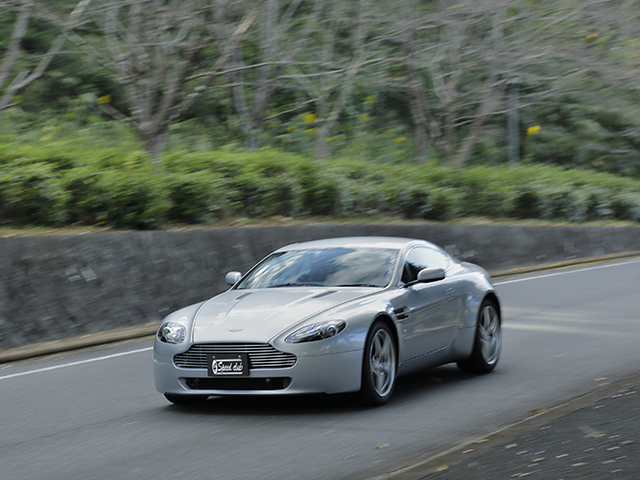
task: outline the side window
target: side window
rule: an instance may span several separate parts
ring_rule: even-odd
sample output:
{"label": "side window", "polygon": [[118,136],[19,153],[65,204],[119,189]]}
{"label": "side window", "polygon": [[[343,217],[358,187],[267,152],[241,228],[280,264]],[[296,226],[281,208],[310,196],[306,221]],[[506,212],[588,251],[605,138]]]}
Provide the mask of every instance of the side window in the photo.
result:
{"label": "side window", "polygon": [[448,258],[442,253],[434,249],[423,247],[416,247],[408,252],[407,256],[406,256],[401,280],[404,284],[417,280],[417,275],[422,269],[429,268],[441,268],[445,270],[448,268],[449,264]]}

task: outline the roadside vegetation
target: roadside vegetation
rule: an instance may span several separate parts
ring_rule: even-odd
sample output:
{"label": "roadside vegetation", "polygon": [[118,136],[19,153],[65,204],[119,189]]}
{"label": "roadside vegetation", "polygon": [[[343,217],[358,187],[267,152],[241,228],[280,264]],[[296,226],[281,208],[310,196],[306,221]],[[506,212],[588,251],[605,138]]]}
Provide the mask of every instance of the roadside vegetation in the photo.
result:
{"label": "roadside vegetation", "polygon": [[[378,216],[417,220],[450,221],[473,217],[500,219],[532,219],[578,223],[607,220],[640,221],[640,180],[604,173],[545,165],[523,163],[517,167],[477,165],[465,168],[443,165],[424,166],[401,162],[378,162],[338,157],[318,163],[302,155],[266,147],[253,153],[234,146],[199,152],[177,149],[166,151],[161,169],[154,167],[145,151],[135,149],[135,143],[101,148],[90,145],[95,141],[93,127],[70,137],[23,143],[4,137],[0,140],[0,220],[4,226],[45,226],[80,225],[135,229],[161,228],[172,224],[211,225],[237,218],[249,219],[331,217],[335,219],[349,219]],[[44,137],[53,134],[46,128],[39,133]]]}
{"label": "roadside vegetation", "polygon": [[0,0],[0,228],[84,226],[125,229],[149,229],[183,225],[219,225],[238,220],[329,218],[344,221],[379,219],[449,222],[480,218],[496,221],[593,222],[640,222],[640,47],[637,40],[640,12],[635,2],[616,1],[408,0],[280,0],[211,2],[204,0]]}

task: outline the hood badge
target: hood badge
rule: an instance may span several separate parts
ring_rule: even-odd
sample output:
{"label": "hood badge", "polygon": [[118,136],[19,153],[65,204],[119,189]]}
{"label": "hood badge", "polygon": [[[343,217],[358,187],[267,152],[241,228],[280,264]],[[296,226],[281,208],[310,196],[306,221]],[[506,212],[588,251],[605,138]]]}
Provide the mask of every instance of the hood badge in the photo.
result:
{"label": "hood badge", "polygon": [[236,333],[237,332],[241,332],[244,330],[241,328],[233,328],[228,330],[230,332]]}

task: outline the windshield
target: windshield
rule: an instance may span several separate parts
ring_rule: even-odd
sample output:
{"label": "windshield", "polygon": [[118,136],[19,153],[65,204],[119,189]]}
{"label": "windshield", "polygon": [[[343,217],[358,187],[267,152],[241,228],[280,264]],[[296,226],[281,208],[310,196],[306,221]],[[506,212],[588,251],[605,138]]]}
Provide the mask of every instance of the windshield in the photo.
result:
{"label": "windshield", "polygon": [[357,286],[384,287],[389,283],[393,267],[398,251],[393,249],[359,248],[329,248],[325,249],[296,250],[285,252],[277,252],[268,257],[247,275],[236,288],[241,289],[267,288],[290,286]]}

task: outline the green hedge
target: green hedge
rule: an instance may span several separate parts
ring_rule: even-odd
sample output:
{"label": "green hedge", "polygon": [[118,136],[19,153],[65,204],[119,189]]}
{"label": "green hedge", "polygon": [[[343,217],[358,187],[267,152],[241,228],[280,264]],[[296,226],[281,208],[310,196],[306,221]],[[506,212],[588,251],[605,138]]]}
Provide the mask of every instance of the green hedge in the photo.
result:
{"label": "green hedge", "polygon": [[516,167],[475,167],[466,169],[342,159],[318,163],[307,158],[270,149],[249,153],[231,148],[208,152],[168,152],[161,164],[153,164],[145,153],[116,147],[93,149],[69,141],[44,145],[20,145],[0,141],[0,226],[26,226],[99,225],[130,229],[158,228],[168,224],[208,224],[234,217],[267,218],[275,216],[298,217],[320,216],[355,217],[384,214],[401,218],[445,221],[467,217],[535,219],[581,222],[600,220],[640,221],[640,181],[611,175],[582,170],[565,170],[559,167],[532,165]]}

